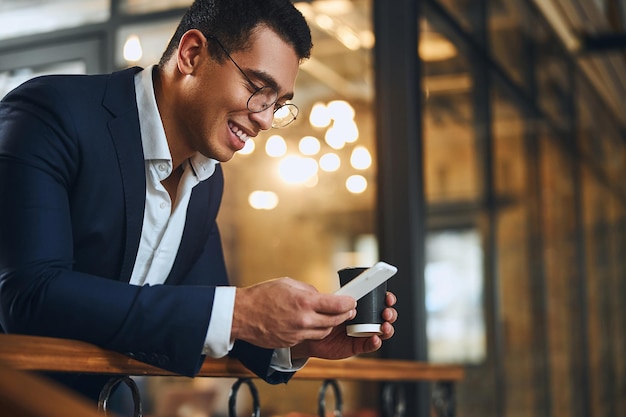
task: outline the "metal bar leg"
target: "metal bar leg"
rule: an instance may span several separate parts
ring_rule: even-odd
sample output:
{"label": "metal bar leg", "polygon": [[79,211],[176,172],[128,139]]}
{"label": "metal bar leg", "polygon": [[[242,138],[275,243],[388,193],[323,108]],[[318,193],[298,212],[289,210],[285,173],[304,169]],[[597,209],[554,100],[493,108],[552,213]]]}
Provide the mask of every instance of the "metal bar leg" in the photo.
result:
{"label": "metal bar leg", "polygon": [[251,379],[247,378],[239,378],[233,385],[229,394],[229,417],[237,417],[236,406],[237,396],[239,388],[243,384],[247,385],[251,395],[253,402],[253,410],[252,417],[260,417],[260,402],[258,392],[254,384]]}
{"label": "metal bar leg", "polygon": [[433,393],[432,395],[433,405],[439,417],[455,417],[454,383],[447,381],[440,381],[433,384]]}
{"label": "metal bar leg", "polygon": [[120,377],[113,377],[109,379],[100,392],[98,404],[98,410],[107,416],[107,403],[114,388],[122,382],[126,384],[131,391],[134,407],[134,411],[133,413],[134,417],[142,417],[143,415],[140,392],[134,380],[128,376],[122,376]]}

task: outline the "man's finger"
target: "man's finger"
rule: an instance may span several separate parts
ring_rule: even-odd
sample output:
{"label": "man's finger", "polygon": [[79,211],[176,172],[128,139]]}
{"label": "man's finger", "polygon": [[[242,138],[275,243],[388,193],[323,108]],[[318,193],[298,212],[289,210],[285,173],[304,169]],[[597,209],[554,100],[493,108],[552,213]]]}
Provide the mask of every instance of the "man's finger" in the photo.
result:
{"label": "man's finger", "polygon": [[349,296],[344,296],[329,294],[323,294],[319,293],[316,299],[315,311],[322,314],[335,315],[347,313],[356,308],[356,300]]}

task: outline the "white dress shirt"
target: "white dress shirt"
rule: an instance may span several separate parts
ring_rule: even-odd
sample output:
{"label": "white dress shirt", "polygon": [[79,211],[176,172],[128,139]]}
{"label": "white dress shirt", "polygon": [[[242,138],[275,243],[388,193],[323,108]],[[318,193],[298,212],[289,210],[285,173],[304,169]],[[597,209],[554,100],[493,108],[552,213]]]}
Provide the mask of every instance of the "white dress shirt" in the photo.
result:
{"label": "white dress shirt", "polygon": [[[218,161],[197,154],[183,163],[183,172],[176,195],[176,201],[172,202],[168,193],[160,182],[166,179],[172,172],[172,159],[156,102],[152,77],[154,65],[137,73],[135,77],[136,98],[139,115],[140,129],[145,161],[146,185],[146,202],[140,243],[130,282],[134,285],[158,285],[164,283],[172,267],[181,241],[192,188],[212,175]],[[231,331],[235,297],[235,287],[226,286],[216,288],[212,312],[202,353],[216,358],[225,356],[232,348]],[[273,357],[272,366],[273,370],[294,371],[304,366],[305,360],[297,364],[292,363],[289,349],[276,349]]]}

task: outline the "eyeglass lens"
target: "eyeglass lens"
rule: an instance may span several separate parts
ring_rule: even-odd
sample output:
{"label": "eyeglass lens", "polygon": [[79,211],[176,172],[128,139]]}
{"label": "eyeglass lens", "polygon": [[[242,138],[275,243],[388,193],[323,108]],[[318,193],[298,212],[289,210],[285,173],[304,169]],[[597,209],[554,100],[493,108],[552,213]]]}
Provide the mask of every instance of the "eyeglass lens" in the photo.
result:
{"label": "eyeglass lens", "polygon": [[278,94],[273,88],[266,86],[259,89],[251,95],[248,101],[247,105],[248,109],[252,112],[261,112],[272,106],[276,103]]}
{"label": "eyeglass lens", "polygon": [[[256,91],[249,99],[247,105],[249,111],[254,112],[261,112],[275,105],[278,94],[274,89],[268,86],[265,86]],[[277,107],[274,111],[274,118],[271,126],[277,128],[287,126],[296,119],[298,112],[298,108],[292,104],[285,104]]]}
{"label": "eyeglass lens", "polygon": [[292,104],[285,104],[278,108],[274,113],[274,117],[272,127],[278,128],[286,126],[293,122],[297,118],[298,112],[298,107]]}

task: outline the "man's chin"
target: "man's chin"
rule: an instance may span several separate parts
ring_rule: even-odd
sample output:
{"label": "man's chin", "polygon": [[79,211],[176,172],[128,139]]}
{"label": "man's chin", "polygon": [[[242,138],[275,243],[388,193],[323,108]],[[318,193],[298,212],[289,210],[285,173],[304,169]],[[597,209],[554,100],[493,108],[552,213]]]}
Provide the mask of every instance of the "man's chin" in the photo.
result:
{"label": "man's chin", "polygon": [[216,158],[212,158],[222,163],[224,163],[229,161],[233,158],[236,153],[236,150],[235,152],[225,153]]}
{"label": "man's chin", "polygon": [[237,151],[234,151],[230,149],[223,149],[225,150],[217,151],[201,152],[204,156],[208,158],[213,159],[221,163],[227,162],[231,160],[234,156]]}

